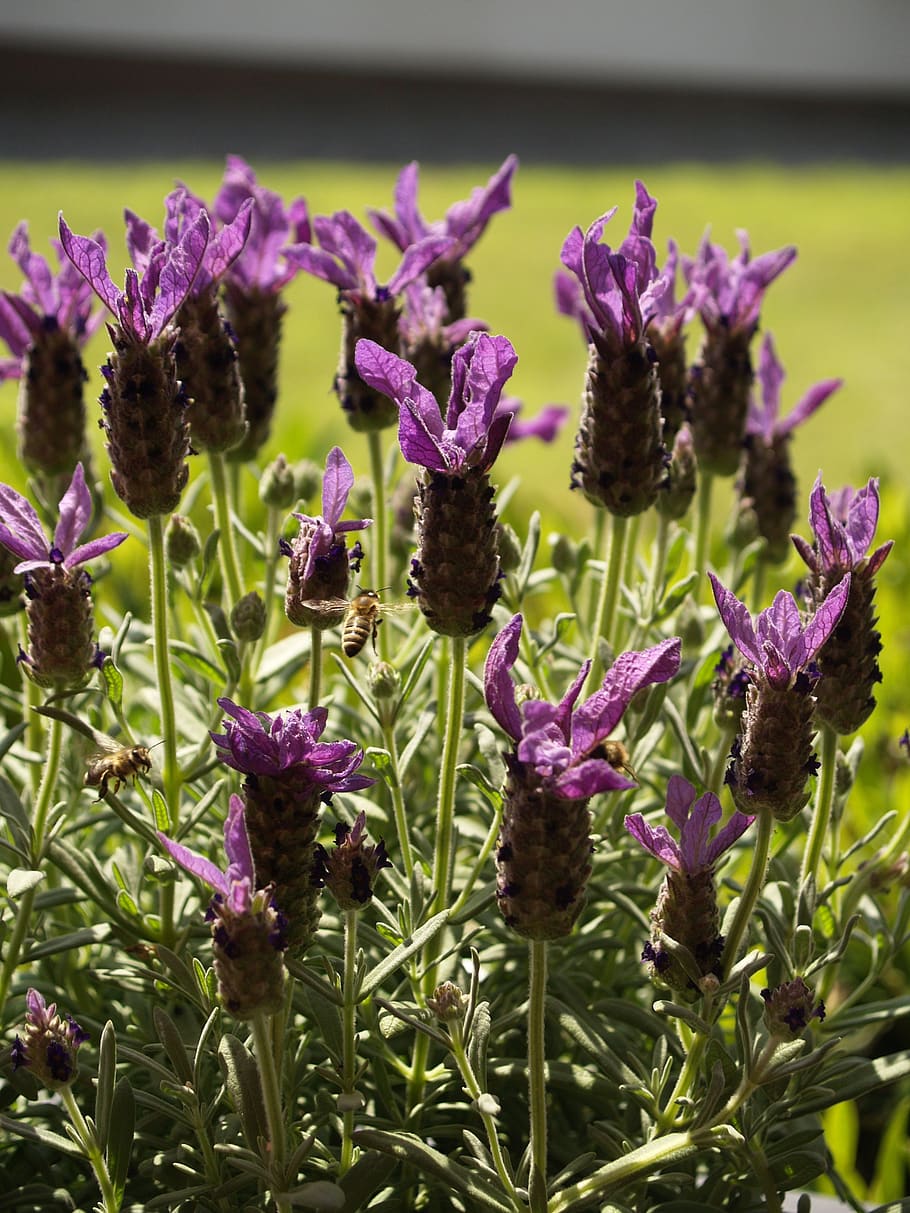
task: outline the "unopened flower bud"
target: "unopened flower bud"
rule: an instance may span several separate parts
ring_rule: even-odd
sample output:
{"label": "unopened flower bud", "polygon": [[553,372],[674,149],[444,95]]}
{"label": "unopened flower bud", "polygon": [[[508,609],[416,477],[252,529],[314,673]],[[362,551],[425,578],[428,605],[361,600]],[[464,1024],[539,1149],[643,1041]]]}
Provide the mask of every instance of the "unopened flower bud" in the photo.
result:
{"label": "unopened flower bud", "polygon": [[456,984],[446,981],[435,989],[432,997],[427,998],[427,1005],[430,1010],[440,1022],[448,1022],[463,1019],[468,1005],[468,998]]}
{"label": "unopened flower bud", "polygon": [[230,617],[231,630],[239,640],[247,642],[254,642],[262,637],[266,624],[266,612],[265,605],[260,595],[254,590],[245,595],[233,606]]}
{"label": "unopened flower bud", "polygon": [[579,571],[579,547],[566,536],[561,534],[550,535],[551,562],[554,569],[561,574],[571,579],[577,576]]}
{"label": "unopened flower bud", "polygon": [[369,478],[361,476],[356,478],[350,492],[349,499],[349,507],[354,513],[365,517],[371,515],[373,510],[372,484]]}
{"label": "unopened flower bud", "polygon": [[401,676],[397,669],[388,662],[379,660],[372,662],[368,671],[368,684],[373,694],[376,699],[392,699],[400,692],[401,684]]}
{"label": "unopened flower bud", "polygon": [[315,462],[309,459],[304,459],[294,463],[293,472],[297,499],[308,502],[315,497],[322,483],[322,471]]}
{"label": "unopened flower bud", "polygon": [[[296,502],[298,495],[294,469],[291,468],[283,454],[280,454],[264,468],[259,481],[258,495],[263,504],[279,510],[289,510]],[[319,484],[319,473],[317,468],[315,484]]]}
{"label": "unopened flower bud", "polygon": [[791,981],[783,983],[772,990],[763,988],[761,995],[765,1002],[764,1017],[765,1024],[771,1036],[784,1040],[800,1034],[815,1017],[821,1021],[825,1018],[825,1010],[823,1001],[815,1002],[814,992],[800,976]]}
{"label": "unopened flower bud", "polygon": [[516,570],[521,563],[522,549],[518,535],[508,523],[497,522],[497,536],[499,551],[500,565],[504,573],[510,573]]}
{"label": "unopened flower bud", "polygon": [[182,568],[197,558],[202,550],[201,540],[198,531],[190,519],[180,514],[174,514],[169,519],[165,534],[165,548],[168,563],[173,567]]}

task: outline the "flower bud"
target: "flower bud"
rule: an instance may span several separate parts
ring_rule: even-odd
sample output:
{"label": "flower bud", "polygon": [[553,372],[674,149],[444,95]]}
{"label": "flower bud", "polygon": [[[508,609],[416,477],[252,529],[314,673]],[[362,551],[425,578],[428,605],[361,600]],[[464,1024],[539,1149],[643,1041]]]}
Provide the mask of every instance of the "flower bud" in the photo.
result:
{"label": "flower bud", "polygon": [[496,527],[500,561],[500,565],[504,573],[511,573],[518,569],[521,563],[522,549],[519,538],[513,527],[507,523],[498,522]]}
{"label": "flower bud", "polygon": [[240,599],[232,608],[230,618],[231,629],[238,640],[246,642],[254,642],[262,637],[266,624],[266,612],[265,605],[260,595],[256,591],[251,591]]}
{"label": "flower bud", "polygon": [[[263,469],[259,482],[258,495],[263,504],[279,510],[290,510],[298,498],[298,494],[294,469],[291,468],[283,454],[279,455]],[[319,482],[319,473],[317,468],[316,473],[316,486]]]}
{"label": "flower bud", "polygon": [[432,997],[427,998],[427,1006],[440,1022],[450,1022],[456,1020],[463,1020],[469,1000],[459,987],[452,982],[446,981],[435,989]]}
{"label": "flower bud", "polygon": [[175,568],[183,568],[198,557],[202,549],[201,539],[198,531],[190,519],[182,515],[173,514],[168,521],[165,533],[165,549],[168,563]]}
{"label": "flower bud", "polygon": [[399,694],[401,687],[401,677],[399,671],[387,661],[375,661],[370,664],[367,677],[370,689],[376,699],[391,699]]}
{"label": "flower bud", "polygon": [[825,1009],[823,1001],[814,1002],[814,991],[805,983],[802,977],[783,983],[772,990],[765,988],[760,993],[765,1002],[764,1017],[765,1024],[771,1036],[784,1040],[800,1034],[814,1018],[825,1020]]}
{"label": "flower bud", "polygon": [[360,812],[352,829],[343,823],[337,824],[335,834],[336,845],[330,852],[320,845],[316,846],[313,873],[313,884],[328,888],[342,910],[362,910],[372,901],[374,881],[379,870],[392,866],[386,854],[383,840],[374,845],[365,845],[366,829],[366,813]]}
{"label": "flower bud", "polygon": [[14,1070],[24,1065],[31,1070],[40,1084],[53,1091],[69,1087],[78,1075],[77,1051],[89,1037],[69,1015],[57,1015],[55,1002],[47,1006],[42,995],[33,988],[28,991],[26,1021],[22,1038],[17,1034],[11,1053]]}

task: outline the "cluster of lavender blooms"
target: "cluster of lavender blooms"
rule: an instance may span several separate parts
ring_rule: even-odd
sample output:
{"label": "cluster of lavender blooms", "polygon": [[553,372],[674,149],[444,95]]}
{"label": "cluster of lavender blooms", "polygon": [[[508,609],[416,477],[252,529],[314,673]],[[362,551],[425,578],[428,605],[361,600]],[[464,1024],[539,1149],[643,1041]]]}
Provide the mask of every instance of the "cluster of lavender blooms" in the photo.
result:
{"label": "cluster of lavender blooms", "polygon": [[[20,294],[0,294],[0,332],[14,356],[1,373],[21,381],[18,424],[22,465],[59,490],[53,537],[20,491],[0,485],[0,540],[23,579],[28,652],[20,651],[30,750],[11,733],[10,834],[22,927],[6,937],[0,1005],[28,979],[26,937],[48,936],[34,890],[49,871],[111,914],[112,947],[134,958],[123,1006],[165,988],[201,1027],[179,1029],[162,1006],[155,1013],[157,1093],[139,1076],[155,1161],[128,1180],[146,1202],[179,1183],[168,1150],[187,1123],[200,1144],[179,1208],[198,1195],[272,1207],[419,1207],[446,1192],[463,1208],[565,1213],[598,1200],[636,1201],[647,1183],[696,1194],[758,1193],[775,1209],[794,1175],[769,1106],[790,1081],[786,1116],[817,1113],[826,1083],[839,998],[834,965],[851,940],[840,843],[839,743],[869,719],[880,674],[874,580],[892,546],[872,547],[879,514],[879,482],[827,494],[820,475],[809,500],[810,539],[790,535],[797,511],[790,441],[841,382],[819,382],[780,420],[782,368],[766,333],[754,385],[753,352],[764,294],[796,256],[790,247],[753,258],[744,234],[736,258],[706,238],[691,259],[671,239],[663,267],[652,238],[658,202],[637,182],[630,230],[616,249],[602,241],[618,207],[566,236],[555,278],[556,309],[578,322],[588,354],[570,478],[609,540],[603,557],[573,571],[597,607],[549,622],[528,587],[536,546],[531,530],[516,563],[506,558],[497,506],[497,459],[508,440],[554,439],[570,410],[553,404],[527,423],[505,391],[520,356],[513,342],[467,312],[468,256],[492,219],[510,206],[515,157],[436,223],[420,214],[416,163],[401,171],[391,212],[370,210],[371,223],[402,255],[386,283],[376,281],[377,242],[349,210],[311,218],[302,197],[287,205],[234,156],[211,206],[181,183],[166,196],[163,229],[125,211],[128,268],[122,291],[108,274],[106,237],[76,235],[60,215],[57,277],[17,227],[10,250],[27,280]],[[285,287],[302,271],[335,286],[343,324],[335,393],[354,438],[305,481],[283,454],[261,470],[277,400]],[[101,535],[88,480],[81,350],[102,321],[91,293],[106,307],[112,350],[100,372],[101,419],[114,493],[149,529],[149,629],[123,615],[107,656],[97,649],[88,562],[112,556],[128,533]],[[352,574],[385,570],[391,469],[377,444],[393,425],[416,530],[406,589],[418,608],[361,678],[354,663],[333,679],[324,650],[351,614]],[[80,789],[61,753],[61,728],[93,734],[103,725],[121,737],[157,732],[168,749],[161,773],[102,798],[123,825],[128,864],[79,812]],[[706,568],[701,523],[687,524],[697,494],[704,519],[713,479],[735,476],[735,511],[755,535],[753,596],[795,550],[808,568],[801,601],[784,587],[750,610],[738,551],[721,575]],[[52,1091],[77,1087],[76,1052],[87,1036],[30,985],[12,1059]],[[630,520],[655,512],[651,595],[620,594]],[[175,514],[199,451],[210,454],[210,487],[219,523],[203,546],[194,523]],[[256,536],[220,467],[221,455],[256,470],[268,525]],[[76,1123],[108,1211],[119,1207],[122,1158]],[[605,1126],[594,1165],[547,1138],[548,1117],[577,1137],[579,1101]],[[527,1003],[528,1126],[495,1097],[525,1065],[507,1054]],[[441,1152],[455,1069],[470,1100],[470,1151]],[[690,549],[691,581],[674,604],[662,585],[669,529]],[[366,440],[374,476],[368,518],[350,457]],[[211,1046],[225,1081],[203,1110]],[[28,771],[44,726],[48,756],[38,779]],[[562,592],[555,570],[536,572],[550,603]],[[685,339],[698,319],[704,339],[690,367]],[[168,520],[170,568],[161,576],[160,521]],[[557,1028],[568,1038],[560,1058],[544,1059]],[[527,1156],[513,1163],[505,1146],[528,1138]],[[68,850],[68,832],[93,854],[92,863]],[[230,549],[234,529],[248,541],[242,561]],[[507,1017],[500,1042],[490,1035],[493,1013]],[[499,987],[480,999],[487,964]],[[99,894],[108,862],[117,892]],[[300,508],[321,489],[321,514]],[[713,693],[700,670],[718,664]],[[283,597],[286,627],[270,610]],[[724,628],[733,645],[713,651]]]}

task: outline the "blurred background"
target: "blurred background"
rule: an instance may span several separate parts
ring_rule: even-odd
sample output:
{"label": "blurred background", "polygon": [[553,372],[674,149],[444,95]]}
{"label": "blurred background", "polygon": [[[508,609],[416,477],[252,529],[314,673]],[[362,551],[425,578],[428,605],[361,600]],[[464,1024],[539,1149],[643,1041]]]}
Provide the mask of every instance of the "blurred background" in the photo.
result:
{"label": "blurred background", "polygon": [[448,5],[414,0],[134,0],[43,0],[13,5],[0,5],[0,35],[5,47],[0,93],[5,119],[0,137],[4,154],[31,159],[63,156],[112,160],[221,155],[233,146],[252,157],[347,160],[500,161],[512,150],[528,160],[601,166],[619,161],[737,160],[756,157],[801,164],[845,158],[906,163],[910,136],[910,7],[905,0],[647,0],[631,5],[608,0],[464,0]]}

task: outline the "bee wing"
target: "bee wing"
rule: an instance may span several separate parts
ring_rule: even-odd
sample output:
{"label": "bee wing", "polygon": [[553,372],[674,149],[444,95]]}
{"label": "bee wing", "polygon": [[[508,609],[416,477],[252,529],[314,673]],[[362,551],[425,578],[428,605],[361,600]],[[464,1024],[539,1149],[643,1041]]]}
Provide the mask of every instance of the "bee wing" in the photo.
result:
{"label": "bee wing", "polygon": [[350,604],[350,600],[345,598],[336,597],[325,599],[307,599],[303,601],[302,605],[318,613],[323,612],[327,613],[349,608]]}
{"label": "bee wing", "polygon": [[417,602],[405,602],[383,603],[379,605],[379,611],[381,615],[392,614],[403,614],[411,611],[417,608]]}

